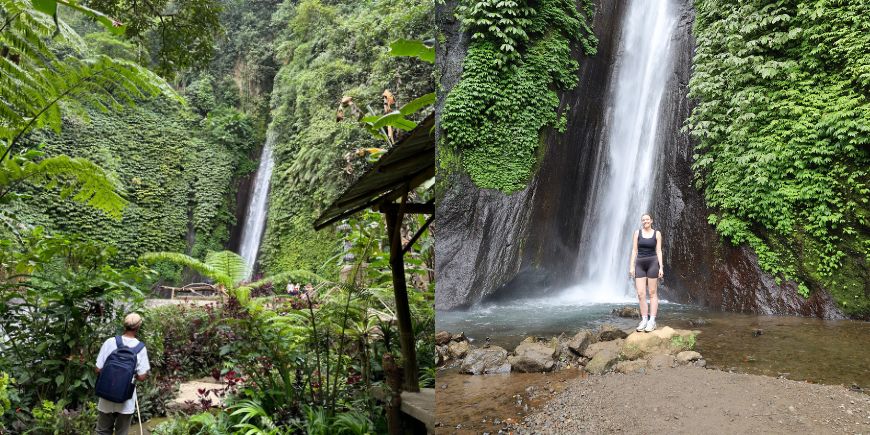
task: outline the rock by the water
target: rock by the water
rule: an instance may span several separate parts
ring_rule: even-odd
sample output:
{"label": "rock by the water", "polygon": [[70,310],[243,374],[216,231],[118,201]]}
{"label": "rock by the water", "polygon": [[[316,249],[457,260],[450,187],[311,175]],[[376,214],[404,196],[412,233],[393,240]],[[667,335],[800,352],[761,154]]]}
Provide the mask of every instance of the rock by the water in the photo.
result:
{"label": "rock by the water", "polygon": [[451,341],[466,341],[468,340],[464,333],[465,332],[461,332],[457,334],[455,334],[451,337]]}
{"label": "rock by the water", "polygon": [[436,365],[440,365],[444,363],[449,359],[447,346],[443,345],[436,345],[435,347]]}
{"label": "rock by the water", "polygon": [[585,365],[585,370],[591,374],[597,375],[604,373],[616,364],[618,360],[618,352],[610,348],[605,348],[597,352],[590,362]]}
{"label": "rock by the water", "polygon": [[583,352],[583,356],[590,359],[594,358],[596,354],[602,350],[606,349],[614,351],[617,354],[625,341],[621,339],[616,339],[618,340],[600,342],[594,343],[589,345]]}
{"label": "rock by the water", "polygon": [[554,368],[558,354],[558,347],[557,343],[544,343],[526,339],[515,350],[515,356],[509,357],[508,361],[514,371],[531,373],[536,372],[549,372]]}
{"label": "rock by the water", "polygon": [[613,325],[607,324],[603,324],[599,329],[597,335],[597,341],[609,341],[626,338],[628,335],[626,332],[620,329]]}
{"label": "rock by the water", "polygon": [[586,329],[582,329],[569,340],[567,345],[569,350],[578,355],[583,355],[583,353],[586,349],[594,340],[594,335],[591,330]]}
{"label": "rock by the water", "polygon": [[684,351],[679,353],[676,357],[677,361],[681,364],[687,364],[687,363],[699,360],[703,357],[701,354],[695,351]]}
{"label": "rock by the water", "polygon": [[464,358],[469,350],[469,345],[468,341],[451,341],[448,347],[448,353],[449,357],[453,359],[457,359]]}
{"label": "rock by the water", "polygon": [[648,366],[655,369],[668,368],[675,366],[675,359],[673,355],[667,354],[657,354],[650,357],[648,362]]}
{"label": "rock by the water", "polygon": [[630,373],[644,373],[646,369],[647,365],[647,361],[642,359],[641,360],[627,361],[621,361],[614,366],[614,371],[627,374]]}
{"label": "rock by the water", "polygon": [[436,333],[435,338],[436,345],[445,345],[450,342],[451,338],[452,337],[450,333],[446,331],[440,331]]}
{"label": "rock by the water", "polygon": [[709,323],[705,320],[706,319],[700,318],[696,319],[693,319],[688,321],[689,325],[693,327],[704,326],[705,326]]}
{"label": "rock by the water", "polygon": [[460,369],[461,373],[478,374],[510,373],[511,367],[507,360],[507,351],[499,346],[491,346],[484,349],[474,349],[469,352],[463,361]]}
{"label": "rock by the water", "polygon": [[672,339],[676,336],[682,337],[679,341],[682,343],[688,342],[690,336],[695,335],[694,331],[681,330],[677,331],[670,327],[667,326],[648,333],[642,332],[634,332],[625,339],[624,345],[621,350],[622,356],[626,359],[632,360],[640,358],[650,354],[661,353],[673,353],[684,350],[680,345],[676,347],[672,346]]}
{"label": "rock by the water", "polygon": [[616,308],[611,311],[611,314],[619,317],[628,318],[640,318],[640,310],[636,307],[624,306],[626,307]]}

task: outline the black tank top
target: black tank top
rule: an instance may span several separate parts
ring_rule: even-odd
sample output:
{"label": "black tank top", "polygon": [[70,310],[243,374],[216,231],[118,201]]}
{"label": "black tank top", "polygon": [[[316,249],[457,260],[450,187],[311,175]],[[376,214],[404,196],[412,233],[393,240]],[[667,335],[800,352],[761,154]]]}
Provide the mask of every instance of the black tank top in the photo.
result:
{"label": "black tank top", "polygon": [[643,238],[642,229],[638,231],[638,250],[637,257],[647,257],[656,256],[656,232],[654,229],[654,235],[650,238]]}

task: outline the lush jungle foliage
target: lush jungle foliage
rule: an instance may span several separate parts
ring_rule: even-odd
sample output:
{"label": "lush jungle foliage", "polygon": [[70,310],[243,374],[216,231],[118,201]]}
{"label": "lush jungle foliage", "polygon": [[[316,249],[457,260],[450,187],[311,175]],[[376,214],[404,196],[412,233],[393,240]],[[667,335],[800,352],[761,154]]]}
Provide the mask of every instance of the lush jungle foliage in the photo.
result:
{"label": "lush jungle foliage", "polygon": [[866,271],[870,260],[870,99],[870,3],[863,1],[753,1],[741,3],[697,0],[695,29],[697,47],[690,95],[699,101],[688,123],[692,133],[699,141],[694,169],[707,202],[717,211],[708,218],[718,231],[736,244],[749,244],[758,255],[761,267],[779,277],[798,281],[804,295],[823,288],[831,292],[842,309],[852,316],[870,317],[870,280]]}
{"label": "lush jungle foliage", "polygon": [[565,115],[557,113],[559,102],[557,92],[571,89],[577,85],[578,62],[571,55],[572,45],[579,43],[587,56],[595,53],[596,40],[589,25],[594,12],[592,1],[585,0],[581,12],[572,0],[511,1],[465,0],[457,9],[457,14],[472,39],[463,66],[462,77],[447,96],[441,121],[444,136],[439,148],[440,168],[449,172],[461,167],[479,187],[512,193],[525,187],[535,168],[545,126],[564,129]]}
{"label": "lush jungle foliage", "polygon": [[[366,214],[342,225],[321,244],[292,233],[270,233],[275,246],[290,245],[292,254],[268,269],[272,276],[254,283],[241,282],[244,262],[226,249],[235,222],[237,185],[251,173],[268,118],[276,45],[284,48],[286,65],[302,75],[309,65],[320,68],[300,82],[290,81],[280,105],[303,108],[292,116],[276,116],[275,129],[298,148],[279,143],[279,165],[316,172],[303,183],[276,185],[275,196],[292,195],[305,215],[297,215],[298,227],[308,229],[316,211],[376,156],[345,156],[345,151],[385,144],[365,130],[380,132],[378,125],[398,125],[431,101],[430,65],[418,60],[389,57],[387,47],[394,39],[425,36],[428,6],[409,2],[402,10],[363,2],[341,6],[287,2],[271,20],[277,2],[222,2],[221,26],[239,33],[231,40],[208,35],[175,34],[215,23],[216,2],[91,3],[113,11],[114,17],[65,1],[0,0],[0,111],[0,411],[0,433],[92,433],[96,420],[93,361],[103,340],[118,333],[123,314],[138,309],[146,319],[140,337],[148,344],[152,375],[137,386],[143,418],[165,415],[181,381],[214,375],[225,387],[205,392],[156,433],[381,433],[385,427],[384,414],[369,392],[384,381],[383,356],[399,354],[383,225],[379,214]],[[408,254],[410,293],[422,385],[433,384],[432,240],[424,235]],[[175,306],[147,309],[140,304],[156,282],[185,282],[181,266],[229,294],[225,302],[203,307]],[[337,123],[334,110],[343,96],[352,95],[370,118]],[[396,94],[401,113],[386,120],[378,99],[387,86]],[[309,292],[284,294],[289,282],[314,284]],[[141,64],[174,75],[175,90]],[[407,217],[402,230],[412,235],[424,222]],[[326,281],[309,271],[331,260],[320,272],[343,280]],[[298,163],[297,151],[328,157]],[[316,13],[333,10],[329,29]],[[214,408],[211,398],[219,394],[228,408]],[[210,43],[222,49],[213,58]],[[348,177],[332,180],[345,169]],[[187,70],[194,63],[204,71]]]}
{"label": "lush jungle foliage", "polygon": [[272,181],[267,227],[260,260],[269,274],[288,269],[307,269],[330,273],[319,268],[340,250],[340,236],[328,230],[314,232],[311,223],[367,165],[366,159],[358,156],[356,150],[385,145],[350,120],[336,123],[336,110],[343,96],[351,97],[363,115],[383,114],[381,96],[385,89],[390,89],[400,106],[434,90],[431,65],[414,58],[394,57],[389,54],[389,44],[399,38],[425,40],[433,34],[430,21],[433,4],[416,0],[353,1],[337,3],[315,0],[304,0],[297,2],[285,2],[272,19],[284,24],[276,46],[276,56],[283,65],[276,76],[272,96],[272,130],[276,135],[275,152],[276,164]]}

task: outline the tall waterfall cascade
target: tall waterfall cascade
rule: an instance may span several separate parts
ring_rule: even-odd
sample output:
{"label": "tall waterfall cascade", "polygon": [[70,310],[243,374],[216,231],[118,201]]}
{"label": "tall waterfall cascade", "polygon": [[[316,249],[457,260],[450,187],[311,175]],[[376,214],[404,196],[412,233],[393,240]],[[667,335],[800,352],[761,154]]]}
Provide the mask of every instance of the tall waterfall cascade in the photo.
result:
{"label": "tall waterfall cascade", "polygon": [[592,197],[585,216],[577,274],[579,278],[578,284],[564,291],[559,299],[580,302],[617,302],[635,299],[633,287],[628,275],[631,250],[631,235],[640,228],[640,216],[647,212],[651,204],[656,174],[657,131],[660,123],[660,110],[665,89],[673,65],[670,50],[672,35],[677,23],[676,9],[670,0],[636,0],[628,2],[629,9],[625,14],[620,37],[620,44],[609,89],[602,148],[594,167],[596,172],[591,190]]}
{"label": "tall waterfall cascade", "polygon": [[251,194],[249,200],[240,243],[239,253],[245,260],[247,272],[247,279],[250,279],[256,261],[265,227],[268,203],[268,196],[271,178],[274,166],[273,153],[272,149],[276,135],[270,131],[267,135],[266,142],[263,147]]}

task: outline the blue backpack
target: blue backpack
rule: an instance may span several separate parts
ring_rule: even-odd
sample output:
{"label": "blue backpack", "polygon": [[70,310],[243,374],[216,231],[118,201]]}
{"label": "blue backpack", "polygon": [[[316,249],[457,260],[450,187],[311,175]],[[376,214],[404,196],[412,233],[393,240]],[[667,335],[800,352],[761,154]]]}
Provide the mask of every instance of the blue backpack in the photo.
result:
{"label": "blue backpack", "polygon": [[146,346],[140,341],[135,347],[131,348],[124,345],[120,336],[115,337],[117,348],[107,358],[99,374],[96,385],[96,395],[111,402],[122,403],[132,398],[135,387],[133,379],[136,372],[137,354]]}

